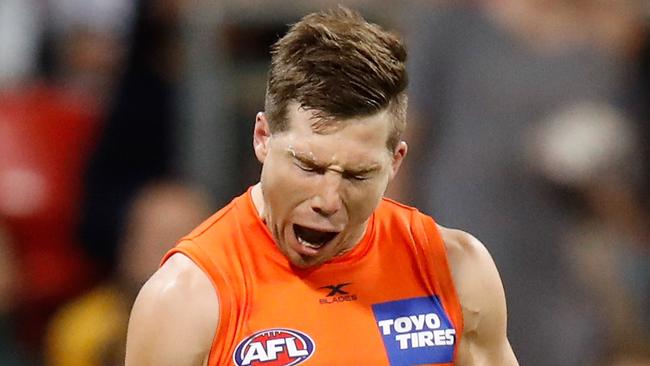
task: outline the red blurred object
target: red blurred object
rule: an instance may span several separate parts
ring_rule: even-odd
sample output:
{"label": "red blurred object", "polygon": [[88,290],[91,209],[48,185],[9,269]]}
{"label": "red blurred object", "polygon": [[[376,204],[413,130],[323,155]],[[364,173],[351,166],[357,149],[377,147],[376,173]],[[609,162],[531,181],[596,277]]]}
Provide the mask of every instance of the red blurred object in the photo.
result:
{"label": "red blurred object", "polygon": [[94,142],[98,113],[97,104],[87,96],[79,95],[67,90],[41,84],[26,88],[0,91],[0,217],[4,218],[15,242],[21,283],[18,289],[18,304],[29,307],[44,303],[56,303],[82,288],[87,283],[90,266],[81,253],[76,236],[80,202],[82,177],[89,151]]}

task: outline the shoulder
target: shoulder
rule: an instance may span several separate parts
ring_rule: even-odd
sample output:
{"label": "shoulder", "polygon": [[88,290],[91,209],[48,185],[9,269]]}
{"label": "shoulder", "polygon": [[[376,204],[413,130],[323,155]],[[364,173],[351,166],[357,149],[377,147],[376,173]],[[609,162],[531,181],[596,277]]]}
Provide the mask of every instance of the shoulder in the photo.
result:
{"label": "shoulder", "polygon": [[505,319],[505,297],[502,283],[495,264],[486,247],[476,238],[470,234],[460,230],[447,228],[437,225],[446,248],[452,277],[461,305],[465,319],[465,326],[467,331],[475,330],[480,319]]}
{"label": "shoulder", "polygon": [[242,214],[237,210],[236,210],[238,199],[233,199],[230,203],[219,210],[192,230],[189,234],[184,237],[184,239],[190,239],[194,240],[211,235],[211,233],[220,231],[232,224],[231,221],[234,216]]}
{"label": "shoulder", "polygon": [[485,246],[474,236],[462,230],[447,228],[437,224],[437,228],[445,245],[452,266],[484,264],[489,264],[484,262],[492,262],[491,256]]}
{"label": "shoulder", "polygon": [[378,209],[398,211],[401,212],[407,212],[412,214],[414,212],[419,212],[417,208],[407,204],[385,196],[381,200],[379,206],[378,204]]}
{"label": "shoulder", "polygon": [[384,196],[375,210],[375,217],[381,220],[387,220],[394,224],[395,221],[404,223],[405,225],[409,225],[414,216],[420,212],[415,208],[391,199]]}
{"label": "shoulder", "polygon": [[199,267],[183,254],[175,254],[158,270],[142,288],[133,307],[128,332],[126,365],[152,364],[159,365],[199,365],[205,360],[209,352],[218,322],[218,299],[212,283]]}

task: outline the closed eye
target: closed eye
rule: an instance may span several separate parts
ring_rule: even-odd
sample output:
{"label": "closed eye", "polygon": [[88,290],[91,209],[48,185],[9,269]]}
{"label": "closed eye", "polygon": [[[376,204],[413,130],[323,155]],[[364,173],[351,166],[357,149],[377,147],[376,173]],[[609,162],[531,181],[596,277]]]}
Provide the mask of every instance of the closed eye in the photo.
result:
{"label": "closed eye", "polygon": [[320,173],[324,172],[324,169],[311,165],[309,165],[299,161],[295,161],[297,162],[294,162],[294,165],[301,169],[303,171],[313,173]]}
{"label": "closed eye", "polygon": [[345,179],[355,181],[364,181],[369,179],[370,178],[368,175],[364,174],[358,174],[348,173],[344,173],[343,176]]}

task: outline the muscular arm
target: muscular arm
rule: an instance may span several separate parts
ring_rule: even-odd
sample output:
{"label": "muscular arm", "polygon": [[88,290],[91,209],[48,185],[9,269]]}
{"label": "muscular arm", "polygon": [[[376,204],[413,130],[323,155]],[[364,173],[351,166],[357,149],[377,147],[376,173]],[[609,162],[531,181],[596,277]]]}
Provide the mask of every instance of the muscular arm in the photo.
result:
{"label": "muscular arm", "polygon": [[517,361],[508,340],[506,331],[507,319],[505,298],[503,286],[495,265],[486,248],[475,238],[464,232],[440,227],[441,233],[447,247],[452,274],[461,304],[464,320],[464,328],[458,351],[457,365],[462,366],[494,365],[505,366],[518,365]]}
{"label": "muscular arm", "polygon": [[181,254],[175,254],[160,268],[142,288],[133,307],[128,329],[126,356],[125,366],[192,366],[207,365],[207,359],[218,321],[218,301],[213,287],[206,275],[188,258]]}

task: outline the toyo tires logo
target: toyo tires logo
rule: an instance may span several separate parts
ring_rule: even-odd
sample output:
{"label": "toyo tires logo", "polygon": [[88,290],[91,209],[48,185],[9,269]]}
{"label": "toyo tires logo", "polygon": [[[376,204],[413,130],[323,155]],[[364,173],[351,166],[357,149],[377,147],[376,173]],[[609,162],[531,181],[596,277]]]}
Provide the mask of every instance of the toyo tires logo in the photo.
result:
{"label": "toyo tires logo", "polygon": [[375,304],[372,307],[377,324],[378,330],[382,337],[391,366],[402,366],[428,364],[452,363],[454,358],[454,352],[456,345],[456,331],[438,296],[425,296]]}
{"label": "toyo tires logo", "polygon": [[273,328],[259,331],[242,340],[237,347],[233,355],[233,359],[236,365],[241,366],[287,366],[300,364],[313,355],[315,349],[315,345],[312,339],[306,334],[296,330],[281,328]]}

